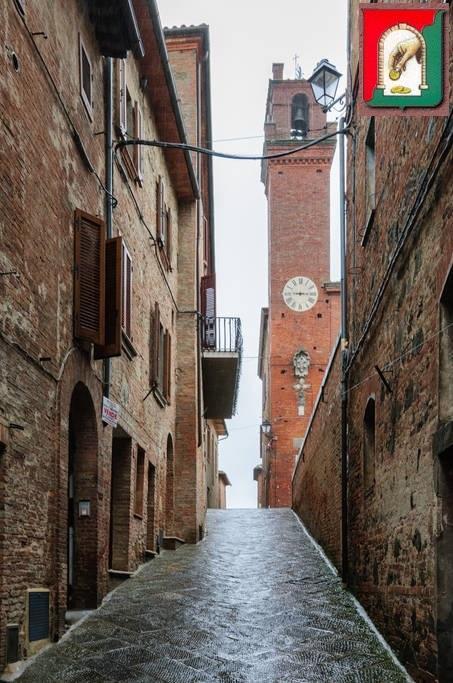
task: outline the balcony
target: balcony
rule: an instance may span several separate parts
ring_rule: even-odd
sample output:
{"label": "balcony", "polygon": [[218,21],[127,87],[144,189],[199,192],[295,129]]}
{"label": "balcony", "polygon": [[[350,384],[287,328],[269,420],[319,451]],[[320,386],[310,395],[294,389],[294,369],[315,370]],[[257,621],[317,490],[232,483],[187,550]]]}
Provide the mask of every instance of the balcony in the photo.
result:
{"label": "balcony", "polygon": [[242,354],[242,344],[241,321],[237,318],[203,318],[201,339],[202,347],[202,362],[205,416],[209,419],[230,419],[235,413],[238,394]]}

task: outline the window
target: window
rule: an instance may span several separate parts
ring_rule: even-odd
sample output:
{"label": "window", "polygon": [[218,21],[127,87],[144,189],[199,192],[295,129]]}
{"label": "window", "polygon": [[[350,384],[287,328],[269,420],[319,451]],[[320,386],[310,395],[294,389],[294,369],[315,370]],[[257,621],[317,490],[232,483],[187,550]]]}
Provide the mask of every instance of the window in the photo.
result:
{"label": "window", "polygon": [[376,447],[375,438],[376,421],[375,408],[375,401],[374,397],[370,397],[367,404],[364,416],[363,447],[363,459],[364,481],[364,494],[371,492],[374,487],[375,481],[375,451]]}
{"label": "window", "polygon": [[134,509],[135,515],[142,517],[143,516],[144,490],[144,478],[145,456],[145,452],[142,448],[138,446],[137,449],[136,474],[135,483],[135,507]]}
{"label": "window", "polygon": [[75,253],[74,258],[74,336],[81,340],[100,345],[104,344],[105,331],[104,327],[105,253],[105,227],[103,221],[82,211],[77,210],[75,215],[74,238]]}
{"label": "window", "polygon": [[156,397],[162,405],[169,404],[171,397],[172,349],[171,334],[164,327],[161,321],[159,304],[156,302],[154,309],[154,314],[151,323],[152,334],[153,338],[150,342],[150,383]]}
{"label": "window", "polygon": [[[126,60],[119,60],[119,117],[118,126],[120,134],[124,139],[135,139],[143,137],[143,117],[138,102],[134,102],[133,98],[127,84],[127,80],[126,76],[127,70]],[[127,147],[122,148],[121,153],[127,171],[130,177],[142,186],[144,175],[144,165],[143,150],[142,146],[135,145],[131,148]]]}
{"label": "window", "polygon": [[156,184],[156,226],[157,240],[161,257],[167,270],[171,270],[172,252],[172,232],[173,230],[171,209],[165,205],[165,188],[163,178],[160,176]]}
{"label": "window", "polygon": [[123,242],[122,255],[122,329],[123,331],[130,341],[132,341],[131,317],[132,297],[132,269],[133,271],[131,257],[124,243]]}
{"label": "window", "polygon": [[366,194],[366,231],[371,225],[375,209],[375,194],[376,190],[375,183],[375,118],[371,117],[366,138],[365,174]]}
{"label": "window", "polygon": [[94,354],[96,359],[121,355],[121,319],[119,314],[121,297],[122,257],[122,237],[105,240],[105,225],[100,219],[77,209],[75,213],[74,240],[74,335],[76,339],[95,345]]}
{"label": "window", "polygon": [[80,34],[79,35],[79,64],[80,86],[80,93],[87,112],[92,121],[92,68],[90,59],[82,41]]}

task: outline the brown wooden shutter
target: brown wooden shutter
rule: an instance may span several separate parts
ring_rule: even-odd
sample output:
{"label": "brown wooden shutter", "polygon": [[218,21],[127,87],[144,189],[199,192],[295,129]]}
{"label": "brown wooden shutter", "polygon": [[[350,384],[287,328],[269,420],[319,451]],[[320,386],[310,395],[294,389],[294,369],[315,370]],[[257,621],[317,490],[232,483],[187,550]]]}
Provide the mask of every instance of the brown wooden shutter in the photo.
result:
{"label": "brown wooden shutter", "polygon": [[121,134],[125,135],[127,131],[127,109],[126,86],[126,64],[125,60],[119,60],[119,98],[118,102],[119,110],[119,127]]}
{"label": "brown wooden shutter", "polygon": [[157,240],[162,244],[163,228],[163,221],[164,199],[164,186],[162,177],[159,177],[157,184],[156,211],[156,218],[157,236]]}
{"label": "brown wooden shutter", "polygon": [[160,345],[160,312],[159,305],[156,301],[155,305],[153,321],[153,333],[152,348],[153,352],[152,359],[152,382],[153,386],[157,386],[159,381],[159,367]]}
{"label": "brown wooden shutter", "polygon": [[169,269],[171,268],[172,258],[173,237],[172,233],[173,227],[172,215],[171,208],[169,208],[167,214],[167,242],[166,249]]}
{"label": "brown wooden shutter", "polygon": [[171,389],[171,337],[170,333],[166,330],[164,338],[164,381],[163,392],[164,396],[168,402],[170,401]]}
{"label": "brown wooden shutter", "polygon": [[125,283],[123,296],[127,297],[126,298],[125,319],[125,331],[127,336],[132,340],[131,318],[132,296],[132,262],[129,254],[126,250],[125,273]]}
{"label": "brown wooden shutter", "polygon": [[121,356],[121,322],[122,300],[122,237],[116,237],[106,241],[105,250],[105,337],[105,341],[104,346],[95,346],[95,358],[104,358],[117,356]]}
{"label": "brown wooden shutter", "polygon": [[75,237],[74,241],[75,251],[74,274],[74,336],[78,339],[100,345],[104,345],[104,313],[105,291],[105,229],[103,220],[76,209],[75,216]]}
{"label": "brown wooden shutter", "polygon": [[216,283],[215,274],[211,274],[201,278],[201,312],[203,317],[210,318],[216,318],[216,306],[215,287]]}

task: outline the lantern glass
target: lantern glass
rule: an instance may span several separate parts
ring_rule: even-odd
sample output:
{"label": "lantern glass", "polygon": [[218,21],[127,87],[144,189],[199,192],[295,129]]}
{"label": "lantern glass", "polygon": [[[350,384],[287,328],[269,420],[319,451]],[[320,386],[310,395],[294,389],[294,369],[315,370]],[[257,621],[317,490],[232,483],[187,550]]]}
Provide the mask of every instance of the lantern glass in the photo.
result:
{"label": "lantern glass", "polygon": [[317,103],[324,107],[329,107],[335,99],[336,94],[341,74],[336,70],[335,66],[331,64],[324,58],[316,67],[312,75],[309,79],[312,89],[314,97]]}
{"label": "lantern glass", "polygon": [[265,420],[261,425],[261,430],[263,434],[268,435],[270,434],[271,430],[271,424],[269,421]]}

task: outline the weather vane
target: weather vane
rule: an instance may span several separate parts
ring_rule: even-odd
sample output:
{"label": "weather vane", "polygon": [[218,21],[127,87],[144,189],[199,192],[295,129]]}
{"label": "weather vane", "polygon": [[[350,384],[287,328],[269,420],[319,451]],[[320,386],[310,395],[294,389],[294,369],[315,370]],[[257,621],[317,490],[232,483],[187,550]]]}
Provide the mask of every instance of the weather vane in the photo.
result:
{"label": "weather vane", "polygon": [[299,61],[300,57],[296,54],[293,59],[295,66],[295,79],[298,80],[302,79],[303,71],[302,73],[302,68]]}

